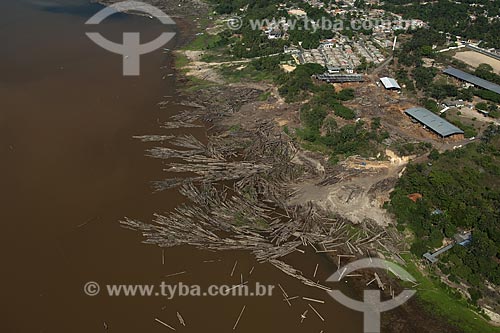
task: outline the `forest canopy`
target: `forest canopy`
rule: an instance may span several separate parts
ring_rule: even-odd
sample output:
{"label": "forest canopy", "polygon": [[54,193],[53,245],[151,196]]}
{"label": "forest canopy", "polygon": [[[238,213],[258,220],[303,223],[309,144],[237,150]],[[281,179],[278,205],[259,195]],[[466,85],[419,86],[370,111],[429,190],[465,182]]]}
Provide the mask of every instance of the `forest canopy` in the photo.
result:
{"label": "forest canopy", "polygon": [[[476,288],[486,280],[500,285],[500,128],[492,125],[485,132],[482,142],[469,144],[463,148],[450,151],[440,154],[436,151],[430,154],[431,163],[410,164],[392,194],[388,209],[396,215],[399,229],[410,229],[415,236],[410,250],[418,256],[442,246],[444,238],[452,239],[458,231],[472,231],[472,242],[468,247],[456,246],[452,250],[440,257],[442,270],[454,280],[464,280]],[[422,194],[422,198],[416,202],[409,199],[408,194],[417,193]],[[452,260],[452,265],[445,264]]]}

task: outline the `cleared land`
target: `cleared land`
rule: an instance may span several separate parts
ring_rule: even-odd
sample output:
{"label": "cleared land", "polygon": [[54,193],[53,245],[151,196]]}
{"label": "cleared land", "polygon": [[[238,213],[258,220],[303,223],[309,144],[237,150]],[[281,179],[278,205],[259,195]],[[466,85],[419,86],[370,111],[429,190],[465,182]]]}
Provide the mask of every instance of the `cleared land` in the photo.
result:
{"label": "cleared land", "polygon": [[500,74],[500,61],[492,58],[480,53],[474,51],[468,50],[469,51],[458,52],[454,55],[454,59],[455,58],[466,63],[471,66],[475,68],[481,64],[484,63],[491,65],[496,73]]}

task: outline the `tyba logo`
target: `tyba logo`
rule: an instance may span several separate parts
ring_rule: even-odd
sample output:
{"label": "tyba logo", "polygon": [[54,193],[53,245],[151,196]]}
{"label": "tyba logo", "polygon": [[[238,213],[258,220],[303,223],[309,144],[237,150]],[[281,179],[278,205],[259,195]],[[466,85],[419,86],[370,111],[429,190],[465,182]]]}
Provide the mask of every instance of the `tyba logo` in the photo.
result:
{"label": "tyba logo", "polygon": [[[161,47],[171,40],[176,34],[172,32],[164,32],[159,37],[152,41],[144,44],[140,44],[140,33],[136,32],[129,32],[123,33],[123,44],[119,44],[111,41],[103,37],[100,33],[94,32],[90,32],[85,34],[94,42],[101,47],[109,51],[123,56],[123,76],[136,76],[140,75],[140,55],[149,53]],[[124,1],[108,6],[89,19],[85,24],[91,25],[95,25],[99,24],[107,18],[112,15],[119,12],[134,12],[148,15],[149,17],[158,19],[162,24],[169,25],[175,25],[175,23],[169,16],[159,9],[155,7],[145,3],[133,1]]]}
{"label": "tyba logo", "polygon": [[[381,301],[381,292],[378,290],[364,290],[364,298],[363,302],[352,299],[348,297],[338,290],[329,291],[330,296],[343,305],[349,308],[364,313],[364,333],[380,333],[380,321],[381,313],[395,308],[403,304],[413,296],[417,292],[414,290],[406,289],[393,299],[386,301]],[[341,281],[342,277],[354,271],[367,268],[378,268],[387,269],[393,273],[401,279],[415,283],[417,281],[408,272],[399,266],[388,261],[376,258],[367,258],[352,262],[341,268],[326,280],[329,282],[336,282]]]}

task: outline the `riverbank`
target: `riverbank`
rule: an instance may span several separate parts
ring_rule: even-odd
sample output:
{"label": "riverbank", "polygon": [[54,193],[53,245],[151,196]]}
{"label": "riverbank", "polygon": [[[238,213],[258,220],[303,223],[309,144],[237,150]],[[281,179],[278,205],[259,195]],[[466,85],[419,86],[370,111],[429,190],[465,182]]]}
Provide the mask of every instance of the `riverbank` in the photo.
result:
{"label": "riverbank", "polygon": [[[458,329],[468,332],[498,332],[497,328],[491,326],[482,317],[471,310],[466,301],[451,297],[441,286],[432,284],[432,291],[428,290],[433,282],[427,279],[421,271],[416,269],[417,258],[408,258],[408,269],[414,274],[422,285],[417,288],[419,301],[413,302],[400,311],[396,311],[400,316],[404,312],[404,317],[419,323],[425,321],[432,312],[434,318],[430,320],[428,326],[435,327],[429,331],[454,332]],[[224,82],[221,72],[224,65],[237,64],[243,66],[250,61],[229,62],[203,61],[203,45],[208,45],[210,37],[204,37],[182,50],[177,52],[178,58],[177,67],[187,78],[191,78],[193,84],[189,87],[196,90],[197,81],[201,87],[209,85],[227,86],[228,82]],[[299,125],[296,109],[289,113],[274,112],[284,107],[283,103],[272,84],[261,84],[263,94],[268,94],[269,99],[267,105],[261,108],[253,106],[243,105],[242,110],[249,109],[259,119],[271,121],[279,129],[286,125]],[[408,160],[397,160],[395,155],[393,165],[394,171],[389,171],[390,176],[384,173],[378,175],[373,170],[379,168],[391,170],[391,166],[379,165],[373,167],[370,174],[364,175],[350,175],[350,182],[359,182],[358,187],[368,189],[367,192],[375,192],[370,190],[373,185],[384,185],[381,198],[387,198],[389,193]],[[334,188],[327,188],[319,186],[303,191],[301,196],[295,198],[291,203],[295,204],[312,200],[330,210],[341,207],[339,203],[329,201],[328,197],[334,191],[343,187],[348,183],[340,181]],[[316,166],[318,172],[325,172],[325,158],[318,154],[311,155],[308,151],[301,151],[311,164]],[[400,322],[398,332],[412,328],[399,320],[396,315],[390,315],[392,321]],[[225,123],[235,126],[245,122],[245,118],[238,112],[237,121],[226,120]],[[387,221],[384,225],[392,224],[391,219],[384,214],[384,218],[378,216],[377,221]],[[366,206],[367,211],[371,214],[378,208]],[[358,223],[364,218],[373,216],[366,215],[353,219]],[[352,201],[347,208],[345,214],[352,213]],[[263,115],[258,113],[259,108],[268,111]],[[363,179],[370,179],[370,185],[363,183]],[[353,190],[344,197],[352,196],[355,191]],[[337,178],[344,178],[338,176],[339,170],[337,170]],[[435,312],[434,306],[440,310]],[[214,58],[213,53],[209,59]],[[335,194],[332,198],[339,197]],[[288,106],[291,110],[294,106]],[[448,323],[453,324],[451,328]],[[254,84],[246,83],[250,86]],[[348,216],[352,220],[353,216]],[[357,164],[353,161],[352,165]],[[227,98],[231,98],[230,94]]]}
{"label": "riverbank", "polygon": [[[296,126],[300,124],[298,117],[298,106],[287,105],[280,97],[275,86],[269,83],[262,83],[257,86],[255,82],[251,81],[235,83],[225,82],[221,73],[221,67],[231,62],[206,62],[202,61],[205,43],[210,43],[211,37],[204,36],[199,38],[192,43],[175,52],[177,57],[176,67],[183,78],[183,93],[187,94],[189,101],[193,101],[204,109],[217,110],[221,113],[231,110],[230,113],[219,119],[208,119],[209,127],[213,134],[229,133],[235,135],[242,130],[255,130],[255,124],[265,122],[274,127],[277,133],[282,132],[285,125]],[[384,332],[412,332],[417,329],[422,332],[456,332],[456,328],[437,318],[432,318],[417,301],[413,301],[403,309],[384,315],[389,323],[384,326]],[[322,155],[300,150],[298,154],[297,163],[307,164],[315,169],[319,177],[324,177],[326,160]],[[240,105],[231,107],[223,106],[229,101],[241,99],[241,95],[236,95],[233,90],[236,87],[259,90],[254,94],[254,99]],[[289,203],[294,205],[313,200],[315,196],[310,192],[302,194],[302,199],[295,198],[295,202]],[[389,172],[390,177],[396,177],[404,166],[403,160],[394,163],[396,172]],[[358,175],[353,179],[363,179],[373,176],[373,172],[377,169],[385,170],[386,166],[374,164],[374,169],[364,177]],[[368,280],[360,280],[356,284],[359,291],[365,289],[364,285]],[[368,188],[375,184],[380,184],[386,177],[376,178]],[[332,264],[336,265],[338,257],[330,256]],[[353,178],[354,173],[344,174],[345,178]],[[425,321],[426,325],[423,329],[417,325]],[[258,96],[266,96],[265,101],[261,100]],[[337,184],[339,189],[342,185],[342,181]],[[222,96],[223,102],[216,98]],[[381,272],[384,279],[388,278]],[[207,90],[213,92],[207,95]],[[242,64],[249,62],[245,60]],[[390,283],[396,282],[392,279]],[[338,169],[335,175],[339,174]],[[361,222],[360,218],[357,223]]]}
{"label": "riverbank", "polygon": [[[178,122],[169,124],[169,126],[185,126],[192,121],[201,120],[208,128],[213,137],[228,139],[223,144],[235,145],[239,149],[244,148],[252,139],[261,138],[251,134],[267,125],[271,135],[280,135],[285,125],[291,126],[299,125],[298,114],[299,105],[287,105],[281,98],[272,84],[266,83],[245,82],[241,83],[227,83],[217,69],[225,65],[244,65],[246,61],[239,62],[223,61],[203,61],[203,45],[210,42],[210,38],[200,37],[183,51],[177,52],[178,58],[176,65],[183,75],[180,79],[184,84],[183,92],[187,101],[186,105],[192,106],[194,110],[177,118]],[[314,154],[300,149],[295,152],[295,159],[294,164],[305,166],[312,177],[312,182],[321,180],[325,173],[334,173],[337,177],[341,170],[329,168],[324,157],[319,154]],[[382,177],[375,183],[386,186],[382,190],[382,198],[387,196],[391,182],[383,183],[388,178],[392,181],[405,165],[401,165],[396,171],[391,173],[391,177]],[[349,172],[344,176],[351,179],[359,176],[359,171],[347,165],[344,171]],[[311,191],[305,194],[296,200],[295,204],[311,201]],[[350,198],[357,191],[351,188],[345,194],[345,198]],[[428,323],[426,329],[434,333],[433,323]],[[346,209],[344,213],[349,212],[349,207],[353,202],[344,202]],[[365,176],[370,177],[377,170],[370,170]],[[243,216],[239,221],[244,224],[249,221]],[[401,332],[402,327],[409,330],[408,326],[400,326],[395,332]],[[367,216],[362,216],[355,222],[359,223]],[[337,187],[341,188],[345,183],[339,181]],[[366,214],[370,214],[372,210],[368,205]],[[342,202],[337,202],[332,208],[337,208]],[[440,327],[440,332],[447,332],[446,328]],[[203,169],[201,174],[206,174],[210,170]],[[368,188],[367,193],[376,184],[371,184]],[[235,144],[238,138],[245,138],[240,142]],[[201,169],[189,169],[189,171],[198,171]],[[366,197],[373,201],[376,197]],[[257,224],[263,224],[260,219]]]}
{"label": "riverbank", "polygon": [[452,292],[452,289],[435,279],[430,278],[427,272],[420,266],[418,258],[411,255],[403,255],[409,264],[405,268],[415,277],[419,284],[419,289],[418,296],[422,301],[425,308],[438,316],[445,318],[456,325],[462,330],[467,333],[488,332],[493,333],[500,332],[500,328],[488,323],[488,318],[480,314],[474,309],[470,305],[458,292]]}

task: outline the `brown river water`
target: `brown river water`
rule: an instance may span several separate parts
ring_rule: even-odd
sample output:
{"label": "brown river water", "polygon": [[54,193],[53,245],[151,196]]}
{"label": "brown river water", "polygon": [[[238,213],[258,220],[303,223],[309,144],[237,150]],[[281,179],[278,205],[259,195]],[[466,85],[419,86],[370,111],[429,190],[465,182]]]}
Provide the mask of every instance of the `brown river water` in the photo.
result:
{"label": "brown river water", "polygon": [[[171,57],[160,50],[141,57],[142,76],[135,78],[124,78],[121,73],[122,58],[97,47],[83,34],[90,29],[83,23],[102,7],[79,0],[62,0],[56,1],[2,0],[0,4],[2,16],[0,20],[0,119],[2,255],[4,268],[1,275],[3,308],[0,332],[100,332],[106,330],[116,332],[165,332],[170,330],[153,319],[158,318],[184,332],[230,332],[243,306],[247,306],[236,332],[362,332],[362,315],[337,304],[323,291],[305,286],[267,264],[257,264],[251,255],[241,252],[209,252],[186,247],[166,249],[163,262],[161,249],[141,243],[141,234],[121,228],[118,221],[125,216],[150,221],[153,213],[171,210],[185,199],[174,190],[153,194],[149,182],[163,178],[160,161],[144,157],[144,149],[151,145],[132,139],[132,135],[155,134],[183,134],[188,130],[160,130],[157,123],[180,111],[180,106],[160,111],[156,103],[164,96],[175,96],[175,77],[161,78],[170,72]],[[260,297],[112,297],[101,293],[93,298],[84,294],[83,285],[90,280],[103,284],[156,284],[160,282],[208,285],[240,284],[240,274],[247,275],[256,266],[249,283],[282,285],[290,296],[302,296],[326,300],[325,304],[312,303],[325,319],[323,323],[311,310],[302,324],[299,316],[309,308],[306,301],[294,300],[292,308],[287,305],[277,287],[272,297]],[[146,40],[154,39],[165,28],[146,18],[120,15],[107,20],[96,30],[118,42],[124,31],[139,31]],[[319,263],[317,278],[321,283],[336,269],[326,258],[311,253],[295,254],[286,259],[310,277]],[[181,328],[176,316],[178,310],[188,325]],[[206,135],[202,129],[188,131],[201,139]],[[345,293],[355,293],[349,283],[343,286]],[[178,38],[168,46],[173,48],[182,38]],[[184,270],[184,275],[164,277]],[[237,259],[238,263],[233,278],[231,272]]]}

